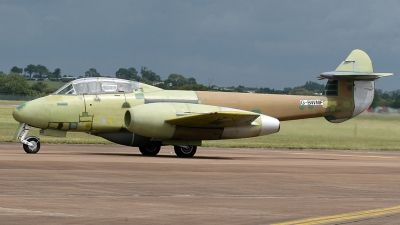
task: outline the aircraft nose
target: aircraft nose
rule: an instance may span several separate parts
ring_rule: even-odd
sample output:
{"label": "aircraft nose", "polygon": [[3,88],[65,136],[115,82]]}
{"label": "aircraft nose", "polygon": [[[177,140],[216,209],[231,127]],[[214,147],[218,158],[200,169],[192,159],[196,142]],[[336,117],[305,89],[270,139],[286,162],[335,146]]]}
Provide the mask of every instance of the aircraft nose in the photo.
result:
{"label": "aircraft nose", "polygon": [[42,99],[38,99],[20,105],[16,108],[14,109],[12,114],[14,119],[19,122],[22,123],[26,123],[32,126],[40,128],[47,128],[48,124],[48,116],[49,118],[48,108],[44,103]]}
{"label": "aircraft nose", "polygon": [[12,114],[14,119],[19,122],[24,123],[28,123],[30,119],[27,111],[29,110],[24,109],[27,104],[28,103],[25,103],[18,106],[18,107],[14,109]]}

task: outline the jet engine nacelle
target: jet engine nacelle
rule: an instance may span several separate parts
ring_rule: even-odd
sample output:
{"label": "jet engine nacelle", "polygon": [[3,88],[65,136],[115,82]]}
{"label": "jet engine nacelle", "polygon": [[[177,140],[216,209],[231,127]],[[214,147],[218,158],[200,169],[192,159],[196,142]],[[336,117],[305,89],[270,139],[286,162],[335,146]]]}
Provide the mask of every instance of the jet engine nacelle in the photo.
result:
{"label": "jet engine nacelle", "polygon": [[165,120],[171,119],[190,114],[198,114],[225,111],[249,112],[241,110],[200,104],[176,103],[152,103],[136,106],[131,108],[126,112],[124,120],[126,129],[131,132],[142,136],[167,140],[205,140],[228,139],[252,137],[270,134],[278,132],[280,127],[280,122],[275,118],[260,114],[258,118],[251,123],[252,124],[224,127],[204,127],[182,126],[166,123]]}

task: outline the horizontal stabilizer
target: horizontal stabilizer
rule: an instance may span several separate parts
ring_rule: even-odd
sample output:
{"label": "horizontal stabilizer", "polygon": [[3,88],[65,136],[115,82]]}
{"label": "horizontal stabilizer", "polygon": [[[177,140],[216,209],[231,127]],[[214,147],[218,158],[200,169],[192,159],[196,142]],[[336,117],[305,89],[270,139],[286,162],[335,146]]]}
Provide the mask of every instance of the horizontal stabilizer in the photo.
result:
{"label": "horizontal stabilizer", "polygon": [[383,73],[365,72],[345,71],[331,71],[329,72],[325,72],[321,74],[318,78],[319,79],[339,79],[358,80],[372,80],[377,79],[379,78],[393,75],[393,73]]}
{"label": "horizontal stabilizer", "polygon": [[257,119],[261,115],[254,113],[250,112],[232,111],[220,111],[216,112],[196,114],[191,114],[187,115],[179,116],[175,118],[165,120],[165,122],[173,125],[177,125],[187,127],[210,128],[235,127],[236,126],[251,125],[253,121]]}

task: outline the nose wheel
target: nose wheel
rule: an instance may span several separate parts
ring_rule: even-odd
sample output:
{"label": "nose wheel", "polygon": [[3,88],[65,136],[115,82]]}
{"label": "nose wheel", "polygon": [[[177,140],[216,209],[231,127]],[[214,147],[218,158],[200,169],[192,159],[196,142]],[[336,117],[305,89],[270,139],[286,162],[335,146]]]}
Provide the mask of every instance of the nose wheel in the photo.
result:
{"label": "nose wheel", "polygon": [[38,137],[32,136],[25,137],[29,131],[30,127],[28,124],[22,123],[21,123],[18,128],[16,133],[14,137],[16,138],[23,144],[23,148],[26,153],[31,154],[36,154],[40,149],[40,140]]}
{"label": "nose wheel", "polygon": [[40,149],[40,142],[38,138],[33,136],[31,136],[26,138],[26,141],[30,143],[28,144],[23,144],[23,147],[26,153],[31,154],[36,154]]}

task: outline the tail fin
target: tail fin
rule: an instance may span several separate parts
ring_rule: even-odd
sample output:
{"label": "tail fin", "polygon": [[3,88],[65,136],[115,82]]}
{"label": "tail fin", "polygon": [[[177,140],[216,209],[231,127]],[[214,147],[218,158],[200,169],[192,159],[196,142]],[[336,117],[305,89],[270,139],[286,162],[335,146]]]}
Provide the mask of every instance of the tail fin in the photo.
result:
{"label": "tail fin", "polygon": [[321,79],[335,79],[356,80],[374,80],[379,78],[394,75],[391,73],[374,73],[373,68],[372,62],[370,58],[364,51],[358,49],[354,49],[350,54],[345,61],[344,61],[337,67],[335,71],[327,72],[322,73],[318,78]]}
{"label": "tail fin", "polygon": [[373,67],[372,62],[370,58],[364,51],[358,49],[354,49],[350,54],[345,61],[344,61],[337,67],[335,71],[352,71],[357,72],[372,73],[373,71]]}
{"label": "tail fin", "polygon": [[[331,109],[333,112],[331,116],[325,117],[329,122],[337,123],[345,121],[360,114],[370,106],[374,97],[374,92],[375,80],[379,78],[394,75],[391,73],[374,73],[371,59],[363,50],[355,49],[350,54],[345,61],[344,61],[337,67],[335,71],[327,72],[322,73],[318,78],[321,79],[328,79],[328,81],[324,93],[328,98],[331,103]],[[336,103],[341,102],[341,107]]]}

